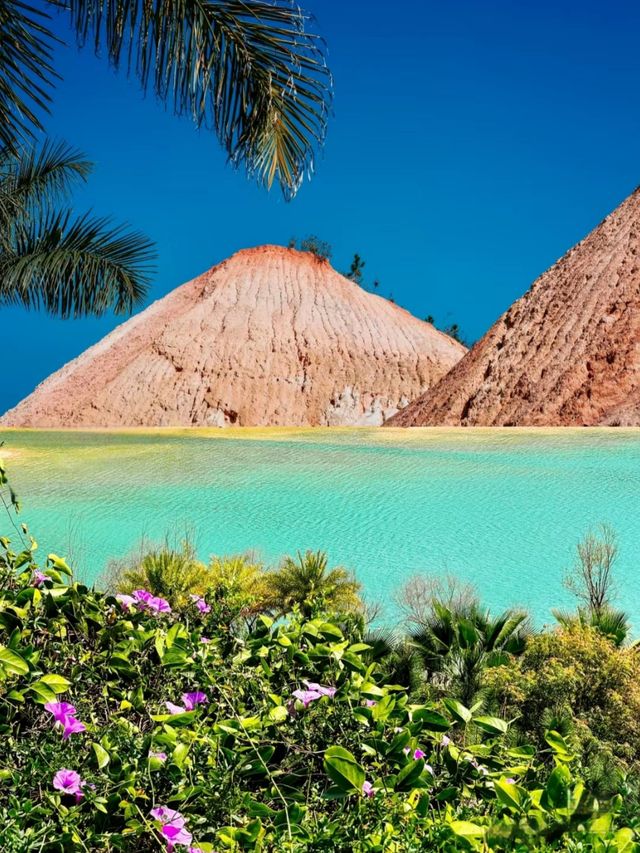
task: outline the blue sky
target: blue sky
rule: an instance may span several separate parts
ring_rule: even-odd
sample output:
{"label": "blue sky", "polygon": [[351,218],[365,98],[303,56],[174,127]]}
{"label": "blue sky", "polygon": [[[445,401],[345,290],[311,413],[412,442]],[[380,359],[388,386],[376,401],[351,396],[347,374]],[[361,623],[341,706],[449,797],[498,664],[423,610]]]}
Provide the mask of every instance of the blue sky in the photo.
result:
{"label": "blue sky", "polygon": [[[307,0],[329,45],[329,60],[335,79],[335,113],[315,177],[291,204],[254,186],[242,173],[229,168],[215,138],[166,112],[152,97],[142,98],[136,83],[114,73],[88,50],[78,51],[64,24],[56,24],[71,46],[57,52],[57,66],[65,78],[57,89],[48,134],[82,148],[97,165],[93,179],[74,197],[74,207],[112,215],[146,232],[158,244],[159,260],[149,302],[215,264],[239,248],[315,233],[332,244],[335,267],[346,270],[355,251],[364,256],[368,283],[379,278],[381,290],[420,317],[433,314],[442,325],[456,320],[470,339],[478,338],[539,274],[583,236],[640,183],[640,6],[635,2],[463,0],[393,4],[379,0]],[[0,411],[16,403],[47,375],[101,337],[120,321],[111,318],[61,322],[38,313],[2,308],[4,347]]]}

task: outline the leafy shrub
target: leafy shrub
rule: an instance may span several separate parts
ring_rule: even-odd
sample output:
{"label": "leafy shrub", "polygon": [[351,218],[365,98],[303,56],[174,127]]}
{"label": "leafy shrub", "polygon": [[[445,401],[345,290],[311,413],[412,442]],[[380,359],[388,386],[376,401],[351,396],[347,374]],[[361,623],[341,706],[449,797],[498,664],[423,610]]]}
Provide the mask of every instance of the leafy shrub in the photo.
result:
{"label": "leafy shrub", "polygon": [[523,654],[506,665],[486,672],[484,680],[501,712],[508,717],[517,717],[517,725],[524,735],[541,743],[544,738],[544,723],[552,718],[570,720],[577,742],[584,747],[594,740],[606,743],[616,757],[629,761],[636,760],[640,752],[640,660],[634,649],[620,649],[594,628],[577,624],[570,627],[540,634],[530,639]]}
{"label": "leafy shrub", "polygon": [[471,711],[453,699],[439,704],[411,704],[404,690],[384,682],[374,664],[366,663],[367,645],[325,615],[276,623],[260,615],[252,631],[229,644],[228,628],[209,604],[177,614],[151,595],[114,597],[74,582],[66,562],[51,554],[42,570],[35,565],[32,545],[15,554],[5,538],[0,564],[5,573],[0,610],[0,830],[3,851],[158,850],[199,850],[370,851],[564,849],[637,850],[633,830],[615,827],[616,800],[605,813],[571,773],[569,748],[558,733],[548,733],[546,751],[554,757],[550,773],[533,747],[510,747],[506,721]]}

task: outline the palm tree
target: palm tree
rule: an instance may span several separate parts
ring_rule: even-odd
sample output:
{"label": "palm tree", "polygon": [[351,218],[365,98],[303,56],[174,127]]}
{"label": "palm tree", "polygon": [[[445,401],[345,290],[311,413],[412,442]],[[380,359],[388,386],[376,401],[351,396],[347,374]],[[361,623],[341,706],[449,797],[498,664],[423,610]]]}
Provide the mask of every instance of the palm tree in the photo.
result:
{"label": "palm tree", "polygon": [[[80,45],[90,44],[114,66],[136,76],[144,91],[151,91],[178,115],[189,115],[197,126],[213,129],[234,165],[244,163],[251,174],[268,187],[278,180],[287,199],[294,196],[305,174],[312,172],[315,147],[323,142],[331,98],[331,78],[325,62],[323,42],[307,28],[309,17],[290,0],[116,0],[47,0],[51,7],[65,12]],[[0,0],[0,148],[16,154],[35,131],[43,130],[42,113],[48,111],[55,74],[52,51],[58,41],[50,26],[50,16],[20,0]]]}
{"label": "palm tree", "polygon": [[130,593],[138,589],[144,589],[156,596],[160,596],[168,600],[173,607],[183,607],[189,604],[191,594],[204,595],[209,589],[209,575],[206,566],[198,560],[194,547],[188,539],[175,547],[167,542],[160,545],[152,545],[143,541],[135,551],[121,559],[110,561],[105,572],[105,582],[109,592]]}
{"label": "palm tree", "polygon": [[327,553],[307,551],[304,555],[298,552],[297,559],[286,556],[278,569],[269,573],[266,578],[268,590],[267,599],[269,608],[281,615],[291,611],[297,606],[303,616],[308,618],[321,611],[330,611],[334,613],[354,612],[360,609],[362,604],[358,594],[361,587],[350,572],[340,566],[329,570]]}
{"label": "palm tree", "polygon": [[449,692],[453,691],[465,705],[472,706],[481,690],[483,673],[486,668],[506,663],[512,655],[522,654],[529,634],[528,617],[524,611],[508,610],[497,617],[492,617],[489,611],[482,608],[477,600],[466,601],[458,606],[434,599],[430,611],[420,626],[413,630],[410,639],[420,656],[431,681]]}
{"label": "palm tree", "polygon": [[130,312],[145,296],[149,280],[149,262],[153,256],[152,245],[146,237],[112,225],[106,220],[85,215],[74,218],[70,210],[58,206],[67,196],[75,182],[87,179],[92,165],[79,153],[62,144],[45,144],[41,149],[14,154],[7,149],[0,153],[0,304],[19,304],[25,307],[40,307],[64,317],[92,314],[99,315],[110,307],[117,313]]}
{"label": "palm tree", "polygon": [[622,647],[625,643],[631,629],[627,614],[623,611],[605,605],[598,610],[587,607],[579,607],[575,613],[570,613],[557,610],[552,611],[555,618],[563,629],[588,628],[593,628],[607,638],[617,647]]}

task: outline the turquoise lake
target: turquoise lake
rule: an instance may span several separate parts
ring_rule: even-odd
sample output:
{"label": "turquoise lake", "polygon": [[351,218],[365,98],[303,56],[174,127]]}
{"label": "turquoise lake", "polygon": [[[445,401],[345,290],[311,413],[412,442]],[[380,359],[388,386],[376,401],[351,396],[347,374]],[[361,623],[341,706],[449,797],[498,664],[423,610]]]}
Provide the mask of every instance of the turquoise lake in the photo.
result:
{"label": "turquoise lake", "polygon": [[[575,544],[589,528],[606,521],[616,529],[620,550],[617,572],[620,604],[628,610],[636,627],[640,626],[640,430],[423,429],[419,430],[353,429],[238,429],[75,432],[0,430],[1,452],[23,504],[22,516],[42,549],[67,555],[83,579],[95,580],[110,558],[124,555],[142,539],[180,539],[188,529],[201,556],[255,550],[269,563],[299,549],[326,549],[332,563],[353,568],[370,599],[384,603],[383,617],[393,618],[395,592],[415,573],[454,574],[474,583],[492,609],[518,603],[530,609],[539,625],[551,621],[550,607],[572,603],[562,584],[563,571],[572,563]],[[0,532],[11,534],[7,518]]]}

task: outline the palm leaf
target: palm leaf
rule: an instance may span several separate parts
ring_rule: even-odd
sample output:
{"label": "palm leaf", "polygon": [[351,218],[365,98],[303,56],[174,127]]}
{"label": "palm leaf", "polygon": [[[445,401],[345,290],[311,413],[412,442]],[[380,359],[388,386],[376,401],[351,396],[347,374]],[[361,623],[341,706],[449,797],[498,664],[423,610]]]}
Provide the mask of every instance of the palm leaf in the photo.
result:
{"label": "palm leaf", "polygon": [[69,0],[67,5],[80,43],[92,42],[96,52],[105,51],[114,67],[135,73],[145,90],[151,90],[178,115],[189,115],[198,126],[214,129],[233,164],[245,163],[249,172],[268,188],[278,179],[286,198],[293,198],[305,174],[313,170],[315,149],[324,139],[331,98],[331,79],[325,61],[322,41],[307,28],[309,18],[294,3],[284,0],[118,0]]}
{"label": "palm leaf", "polygon": [[34,130],[43,130],[39,114],[48,111],[51,85],[56,76],[52,64],[52,49],[57,40],[48,26],[49,16],[34,7],[16,0],[0,0],[0,149],[15,152],[33,136]]}
{"label": "palm leaf", "polygon": [[41,307],[64,318],[91,314],[99,315],[111,308],[117,313],[128,312],[142,301],[146,293],[150,274],[149,263],[154,256],[151,242],[142,235],[111,226],[108,220],[83,216],[72,221],[70,212],[58,212],[37,220],[18,221],[13,229],[11,249],[0,254],[0,303],[20,304],[28,308]]}
{"label": "palm leaf", "polygon": [[[9,228],[10,220],[19,215],[33,215],[46,209],[48,205],[68,195],[75,182],[87,180],[93,166],[81,153],[62,143],[45,142],[40,149],[30,149],[14,154],[7,152],[0,159],[0,231]],[[5,236],[0,232],[0,240]]]}

